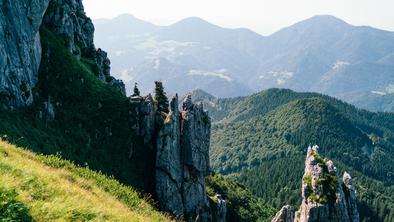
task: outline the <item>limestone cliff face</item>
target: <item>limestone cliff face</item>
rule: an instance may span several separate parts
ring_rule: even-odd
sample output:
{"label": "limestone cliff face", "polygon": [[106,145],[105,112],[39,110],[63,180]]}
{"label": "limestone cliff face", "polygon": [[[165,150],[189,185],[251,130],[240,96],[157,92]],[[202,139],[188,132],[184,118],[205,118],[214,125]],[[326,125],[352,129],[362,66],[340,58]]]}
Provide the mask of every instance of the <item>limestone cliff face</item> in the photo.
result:
{"label": "limestone cliff face", "polygon": [[210,130],[211,124],[208,115],[203,109],[202,104],[193,104],[189,95],[183,102],[181,112],[178,108],[178,96],[173,97],[170,102],[169,113],[158,113],[153,99],[150,95],[144,98],[140,97],[133,97],[132,101],[141,101],[139,112],[142,118],[139,124],[139,131],[146,144],[153,143],[156,149],[155,178],[155,195],[159,203],[161,209],[187,221],[195,221],[197,217],[199,221],[223,221],[226,213],[226,206],[224,201],[218,202],[218,208],[220,212],[215,212],[215,215],[207,211],[209,203],[206,192],[205,183],[205,178],[209,173],[210,166],[209,159]]}
{"label": "limestone cliff face", "polygon": [[46,27],[52,31],[52,32],[64,37],[66,39],[66,43],[69,50],[75,54],[80,56],[82,54],[87,55],[95,53],[95,47],[93,42],[94,34],[94,26],[90,18],[85,15],[84,8],[81,0],[51,0],[47,11],[44,19],[44,23]]}
{"label": "limestone cliff face", "polygon": [[275,216],[272,220],[274,222],[293,222],[294,220],[294,210],[290,205],[286,205],[282,207],[282,208]]}
{"label": "limestone cliff face", "polygon": [[318,153],[318,146],[308,148],[305,164],[305,170],[302,182],[302,203],[299,209],[295,214],[293,219],[294,212],[288,209],[284,210],[283,208],[272,221],[277,222],[281,221],[286,222],[359,222],[359,215],[357,210],[356,195],[355,190],[352,185],[351,176],[347,173],[345,173],[343,179],[343,183],[340,182],[336,168],[331,160],[326,160],[321,158]]}
{"label": "limestone cliff face", "polygon": [[37,75],[41,59],[41,46],[39,33],[39,29],[45,12],[50,0],[1,0],[0,5],[0,94],[0,98],[9,109],[22,106],[30,105],[33,101],[33,96],[32,89],[38,80]]}
{"label": "limestone cliff face", "polygon": [[94,26],[90,18],[86,16],[82,2],[82,0],[51,0],[47,10],[43,21],[44,25],[54,33],[64,38],[66,46],[77,58],[83,57],[91,60],[95,62],[97,67],[98,77],[101,81],[108,83],[116,88],[125,95],[125,87],[122,81],[116,79],[110,76],[110,64],[111,64],[106,52],[101,49],[96,49],[94,43]]}
{"label": "limestone cliff face", "polygon": [[156,166],[156,194],[162,209],[173,213],[178,216],[184,216],[185,220],[192,221],[198,216],[202,220],[208,220],[207,215],[203,212],[208,203],[205,187],[205,177],[209,172],[209,151],[210,129],[210,122],[207,114],[203,109],[201,105],[196,105],[191,102],[190,96],[186,98],[183,104],[183,109],[180,113],[178,110],[178,99],[176,95],[170,102],[170,112],[166,118],[156,138],[157,145]]}
{"label": "limestone cliff face", "polygon": [[42,52],[39,29],[43,24],[53,32],[64,38],[64,41],[71,52],[75,54],[78,59],[82,56],[93,61],[97,64],[97,71],[99,78],[103,81],[107,82],[125,94],[124,84],[110,76],[110,62],[105,52],[101,50],[96,50],[93,42],[94,28],[92,21],[85,14],[81,0],[20,0],[16,1],[8,0],[1,0],[0,7],[0,99],[7,109],[11,109],[32,104],[33,100],[33,94],[32,90],[38,81],[38,72],[42,56]]}

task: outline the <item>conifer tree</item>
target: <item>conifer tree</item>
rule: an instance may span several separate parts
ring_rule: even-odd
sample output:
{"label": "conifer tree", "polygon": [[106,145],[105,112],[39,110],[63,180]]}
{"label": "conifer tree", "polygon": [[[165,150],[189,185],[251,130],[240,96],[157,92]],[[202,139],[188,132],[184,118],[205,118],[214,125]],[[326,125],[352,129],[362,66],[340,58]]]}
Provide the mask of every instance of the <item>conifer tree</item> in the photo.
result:
{"label": "conifer tree", "polygon": [[138,88],[138,83],[136,82],[134,87],[134,91],[132,96],[140,96],[140,92]]}
{"label": "conifer tree", "polygon": [[169,111],[169,102],[165,92],[164,89],[163,85],[161,81],[155,81],[155,99],[157,103],[159,112],[163,112],[168,113]]}

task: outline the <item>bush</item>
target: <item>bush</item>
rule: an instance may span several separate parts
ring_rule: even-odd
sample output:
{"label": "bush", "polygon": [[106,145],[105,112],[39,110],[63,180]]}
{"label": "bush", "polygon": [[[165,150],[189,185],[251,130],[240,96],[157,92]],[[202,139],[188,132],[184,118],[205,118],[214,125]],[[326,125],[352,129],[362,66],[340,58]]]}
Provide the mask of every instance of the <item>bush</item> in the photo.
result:
{"label": "bush", "polygon": [[13,190],[8,190],[3,187],[0,187],[0,221],[3,222],[28,222],[33,221],[32,217],[29,214],[29,209],[22,203],[17,200],[17,198],[18,194]]}

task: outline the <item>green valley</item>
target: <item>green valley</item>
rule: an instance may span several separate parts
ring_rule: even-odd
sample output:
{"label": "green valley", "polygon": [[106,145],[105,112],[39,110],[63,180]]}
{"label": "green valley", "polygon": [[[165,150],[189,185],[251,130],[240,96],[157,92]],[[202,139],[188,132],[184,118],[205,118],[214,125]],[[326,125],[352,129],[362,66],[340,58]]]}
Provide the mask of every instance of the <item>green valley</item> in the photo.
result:
{"label": "green valley", "polygon": [[209,96],[198,90],[196,98],[205,104],[215,122],[213,128],[211,144],[211,157],[213,169],[222,174],[234,176],[256,194],[264,199],[277,208],[287,204],[297,205],[300,200],[299,192],[300,188],[299,182],[303,172],[303,164],[306,148],[311,144],[319,144],[322,154],[334,160],[345,170],[357,176],[355,182],[359,192],[359,206],[362,218],[367,221],[393,221],[393,214],[394,198],[393,194],[394,184],[394,139],[394,115],[390,113],[374,113],[359,109],[335,99],[315,93],[297,93],[290,90],[280,89],[270,89],[248,97],[242,97],[231,99],[217,99]]}

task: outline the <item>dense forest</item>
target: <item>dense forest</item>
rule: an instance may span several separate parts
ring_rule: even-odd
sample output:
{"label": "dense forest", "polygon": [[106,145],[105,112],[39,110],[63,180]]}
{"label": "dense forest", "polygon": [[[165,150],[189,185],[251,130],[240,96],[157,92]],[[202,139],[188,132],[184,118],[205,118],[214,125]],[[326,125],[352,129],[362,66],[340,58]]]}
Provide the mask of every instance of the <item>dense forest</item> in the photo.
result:
{"label": "dense forest", "polygon": [[215,122],[213,127],[211,156],[213,169],[222,174],[235,176],[242,183],[277,209],[284,204],[299,204],[300,198],[300,182],[303,172],[303,164],[307,146],[311,144],[318,144],[321,148],[322,155],[333,160],[338,166],[354,175],[359,197],[359,206],[362,211],[361,215],[364,221],[393,221],[394,198],[393,194],[394,184],[394,132],[394,115],[387,113],[373,113],[358,109],[350,105],[329,97],[313,93],[297,93],[290,90],[270,89],[248,97],[242,97],[231,99],[217,99],[208,95],[201,91],[197,91],[195,98],[204,102]]}

